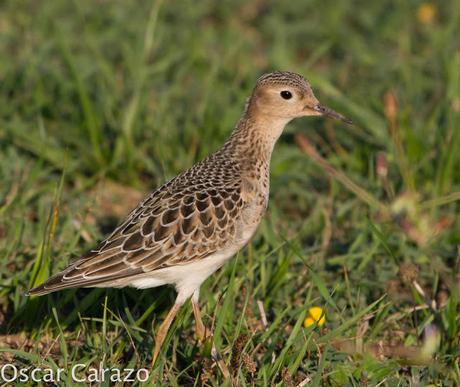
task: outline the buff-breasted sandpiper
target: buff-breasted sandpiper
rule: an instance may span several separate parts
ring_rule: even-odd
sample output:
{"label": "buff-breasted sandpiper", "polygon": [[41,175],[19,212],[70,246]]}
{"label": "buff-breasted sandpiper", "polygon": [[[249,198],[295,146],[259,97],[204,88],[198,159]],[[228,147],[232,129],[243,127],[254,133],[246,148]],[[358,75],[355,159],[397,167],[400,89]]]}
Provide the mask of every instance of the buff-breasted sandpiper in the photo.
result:
{"label": "buff-breasted sandpiper", "polygon": [[[144,289],[170,284],[175,286],[177,293],[176,301],[157,332],[153,357],[154,363],[170,326],[182,305],[190,298],[195,318],[197,335],[200,340],[206,339],[206,331],[202,321],[198,304],[199,290],[202,283],[248,243],[255,232],[266,210],[269,196],[269,180],[270,160],[274,146],[288,122],[295,118],[307,116],[327,116],[350,123],[348,119],[319,103],[306,79],[296,73],[275,71],[259,78],[243,113],[234,131],[221,148],[148,195],[102,243],[66,268],[29,292],[30,295],[41,295],[69,288],[82,287],[120,287],[131,286]],[[214,357],[219,356],[213,348]]]}

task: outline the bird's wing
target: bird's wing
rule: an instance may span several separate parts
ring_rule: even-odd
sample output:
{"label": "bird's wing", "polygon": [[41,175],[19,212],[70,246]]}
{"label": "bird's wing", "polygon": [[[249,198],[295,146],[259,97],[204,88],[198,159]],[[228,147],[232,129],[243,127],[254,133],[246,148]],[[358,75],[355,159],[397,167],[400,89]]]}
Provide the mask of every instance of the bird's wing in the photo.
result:
{"label": "bird's wing", "polygon": [[194,186],[167,184],[154,192],[143,201],[114,232],[95,249],[89,252],[61,272],[52,277],[41,285],[31,290],[29,294],[44,294],[71,287],[97,286],[121,279],[140,275],[171,266],[182,265],[205,258],[222,248],[235,237],[237,221],[242,212],[243,202],[240,186],[235,184],[226,187],[214,188],[209,185],[198,184]]}

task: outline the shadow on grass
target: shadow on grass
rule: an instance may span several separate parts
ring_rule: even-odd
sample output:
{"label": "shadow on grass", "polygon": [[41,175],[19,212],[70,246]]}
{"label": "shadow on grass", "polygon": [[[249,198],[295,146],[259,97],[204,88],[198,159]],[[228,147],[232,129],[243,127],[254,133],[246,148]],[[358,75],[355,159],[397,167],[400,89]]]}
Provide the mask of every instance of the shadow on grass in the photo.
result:
{"label": "shadow on grass", "polygon": [[165,287],[143,290],[139,290],[131,288],[115,289],[101,289],[95,288],[69,289],[39,297],[28,297],[26,302],[15,314],[11,316],[7,323],[0,326],[0,335],[15,334],[22,332],[32,333],[43,328],[48,324],[55,325],[56,320],[52,313],[55,308],[60,327],[65,330],[73,330],[81,324],[81,318],[89,321],[103,318],[105,306],[115,316],[130,324],[136,324],[149,331],[152,321],[157,315],[161,315],[174,304],[175,294],[173,287]]}

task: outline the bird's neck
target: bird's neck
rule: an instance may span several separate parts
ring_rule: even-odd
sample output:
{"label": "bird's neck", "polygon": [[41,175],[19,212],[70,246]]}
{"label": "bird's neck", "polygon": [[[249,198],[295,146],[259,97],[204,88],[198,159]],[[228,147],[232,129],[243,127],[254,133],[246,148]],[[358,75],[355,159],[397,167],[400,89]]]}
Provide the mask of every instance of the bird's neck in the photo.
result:
{"label": "bird's neck", "polygon": [[245,160],[249,162],[254,161],[254,165],[258,164],[262,161],[264,164],[269,165],[274,146],[286,125],[290,120],[285,118],[268,116],[246,109],[238,124],[224,145],[225,150],[238,160]]}

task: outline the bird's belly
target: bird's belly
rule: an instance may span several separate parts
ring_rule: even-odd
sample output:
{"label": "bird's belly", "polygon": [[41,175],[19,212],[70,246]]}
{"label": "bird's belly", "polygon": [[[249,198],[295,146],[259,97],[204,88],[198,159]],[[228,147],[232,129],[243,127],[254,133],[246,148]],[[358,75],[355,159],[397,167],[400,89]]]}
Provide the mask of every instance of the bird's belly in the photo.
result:
{"label": "bird's belly", "polygon": [[187,264],[179,265],[157,270],[140,278],[132,279],[129,285],[141,289],[156,287],[169,284],[174,285],[179,295],[184,301],[190,297],[194,291],[198,289],[205,280],[222,266],[240,249],[236,246],[234,246],[215,253],[207,257]]}

